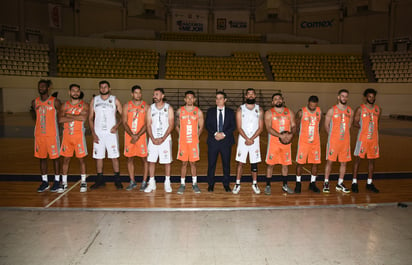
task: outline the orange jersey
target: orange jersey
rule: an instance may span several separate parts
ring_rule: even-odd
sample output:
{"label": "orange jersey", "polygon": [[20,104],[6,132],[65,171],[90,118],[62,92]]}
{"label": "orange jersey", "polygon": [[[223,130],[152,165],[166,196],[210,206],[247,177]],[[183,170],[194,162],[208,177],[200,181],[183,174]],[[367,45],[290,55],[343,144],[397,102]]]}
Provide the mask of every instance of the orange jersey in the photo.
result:
{"label": "orange jersey", "polygon": [[181,107],[180,112],[179,120],[180,120],[179,145],[192,144],[198,144],[199,142],[198,128],[199,116],[199,109],[198,107],[194,107],[194,108],[191,112],[187,111],[185,107]]}
{"label": "orange jersey", "polygon": [[352,110],[349,106],[344,110],[340,110],[337,105],[333,106],[333,114],[330,122],[329,137],[329,142],[340,142],[346,144],[350,144],[350,132],[349,128],[350,124],[350,119],[352,114]]}
{"label": "orange jersey", "polygon": [[35,129],[35,136],[48,136],[55,137],[59,135],[58,131],[57,116],[57,111],[55,107],[55,103],[56,97],[50,96],[46,101],[42,101],[39,97],[35,99],[36,122]]}
{"label": "orange jersey", "polygon": [[[132,100],[128,102],[127,115],[127,123],[129,127],[133,134],[134,134],[138,133],[145,124],[146,108],[146,102],[142,101],[141,105],[136,106],[133,102]],[[125,135],[128,136],[127,132]]]}
{"label": "orange jersey", "polygon": [[309,144],[320,144],[319,128],[319,124],[321,119],[321,111],[319,107],[316,108],[314,112],[311,112],[307,107],[303,107],[302,110],[302,115],[300,123],[299,145],[304,143]]}
{"label": "orange jersey", "polygon": [[[83,133],[85,128],[84,127],[84,121],[78,121],[77,120],[73,121],[64,123],[64,125],[63,136],[68,135],[78,135]],[[84,104],[85,104],[83,100],[81,100],[78,104],[72,105],[69,100],[65,103],[64,108],[64,114],[80,115],[84,108]]]}
{"label": "orange jersey", "polygon": [[369,109],[365,104],[361,104],[360,108],[361,110],[360,124],[360,128],[358,134],[358,141],[363,141],[361,142],[370,141],[378,142],[378,121],[380,113],[380,109],[379,107],[375,105],[372,109]]}
{"label": "orange jersey", "polygon": [[[277,112],[274,107],[271,109],[272,117],[272,128],[278,132],[280,133],[284,131],[291,131],[291,120],[290,111],[288,108],[284,107],[283,111],[281,113]],[[269,137],[274,139],[276,143],[277,143],[281,144],[278,137],[271,135],[269,135]]]}

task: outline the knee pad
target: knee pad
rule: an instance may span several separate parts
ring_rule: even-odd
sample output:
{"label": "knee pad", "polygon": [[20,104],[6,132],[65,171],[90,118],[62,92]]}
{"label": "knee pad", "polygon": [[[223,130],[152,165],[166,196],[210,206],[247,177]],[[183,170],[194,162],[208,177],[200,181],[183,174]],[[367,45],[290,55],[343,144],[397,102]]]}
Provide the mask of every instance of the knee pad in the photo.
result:
{"label": "knee pad", "polygon": [[251,166],[251,171],[253,172],[257,172],[258,170],[258,164],[256,163],[252,163]]}

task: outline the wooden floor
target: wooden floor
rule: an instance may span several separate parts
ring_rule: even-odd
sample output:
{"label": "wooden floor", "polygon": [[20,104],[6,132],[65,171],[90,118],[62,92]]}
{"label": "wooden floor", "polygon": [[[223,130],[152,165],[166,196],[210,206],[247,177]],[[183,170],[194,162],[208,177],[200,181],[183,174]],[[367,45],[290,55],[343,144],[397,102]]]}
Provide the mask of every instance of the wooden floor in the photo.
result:
{"label": "wooden floor", "polygon": [[[220,209],[245,209],[283,207],[326,207],[338,205],[365,207],[369,204],[375,204],[405,202],[412,202],[412,156],[410,152],[412,148],[412,122],[383,118],[381,124],[381,158],[376,161],[376,172],[380,173],[381,178],[374,181],[375,185],[382,191],[377,194],[365,191],[365,180],[359,180],[360,192],[357,194],[343,194],[334,190],[335,181],[331,181],[331,194],[315,194],[307,190],[308,182],[303,182],[302,194],[285,195],[281,190],[281,182],[272,182],[272,195],[268,196],[263,194],[265,183],[259,183],[262,194],[256,195],[251,191],[250,182],[243,182],[240,194],[236,195],[224,192],[222,185],[217,182],[214,193],[207,192],[207,184],[203,182],[199,184],[202,194],[194,194],[188,184],[185,194],[181,195],[176,194],[179,183],[172,183],[173,193],[169,194],[164,192],[162,183],[158,183],[156,192],[148,194],[135,190],[130,192],[123,190],[119,191],[115,189],[112,182],[108,182],[105,188],[85,193],[79,193],[79,182],[69,182],[69,190],[62,194],[48,192],[36,193],[40,181],[38,160],[33,157],[33,124],[28,114],[0,114],[0,125],[2,129],[0,139],[0,147],[3,151],[0,155],[0,187],[0,207],[52,209],[125,209],[130,210],[167,209],[181,209],[186,210],[215,208]],[[206,134],[202,134],[201,143],[201,159],[197,166],[199,178],[203,179],[207,171],[207,157]],[[180,172],[180,161],[174,161],[172,165],[172,175],[176,181]],[[95,168],[93,160],[90,155],[87,159],[88,175],[95,175]],[[127,174],[126,161],[122,155],[120,162],[123,180]],[[263,158],[266,151],[267,136],[265,131],[261,138],[262,154]],[[73,159],[69,174],[78,175],[78,163]],[[105,161],[105,169],[106,175],[112,175],[110,161]],[[265,176],[265,165],[261,162],[258,172],[260,176]],[[140,161],[136,161],[136,175],[141,177]],[[232,155],[232,166],[231,175],[234,176],[236,164]],[[34,175],[32,181],[21,181],[22,177]],[[163,168],[158,166],[156,175],[163,176]],[[295,175],[295,166],[290,166],[289,175]],[[324,149],[326,135],[322,130],[321,136]],[[361,172],[366,173],[366,164],[364,161],[361,165]],[[222,175],[221,165],[218,164],[216,175]],[[338,173],[338,163],[333,166],[333,173]],[[91,149],[91,140],[88,135],[88,142],[89,154]],[[245,175],[249,175],[249,166],[245,165]],[[280,167],[275,167],[274,174],[278,176]],[[294,139],[293,155],[295,153],[297,139]],[[324,163],[320,167],[320,176],[324,171]],[[350,162],[348,169],[349,174],[352,169]],[[173,147],[175,154],[177,145],[175,143]],[[353,131],[352,140],[357,136]],[[119,133],[122,144],[123,134]],[[53,171],[50,163],[49,173]],[[292,181],[289,186],[295,187]],[[348,179],[345,183],[350,186]],[[318,187],[323,183],[319,182]]]}

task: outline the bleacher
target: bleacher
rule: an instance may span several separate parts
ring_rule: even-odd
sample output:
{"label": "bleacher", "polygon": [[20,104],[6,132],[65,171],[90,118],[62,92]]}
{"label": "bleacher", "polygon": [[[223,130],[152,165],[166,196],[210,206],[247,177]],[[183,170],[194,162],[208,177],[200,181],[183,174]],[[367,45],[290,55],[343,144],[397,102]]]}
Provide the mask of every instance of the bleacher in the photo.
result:
{"label": "bleacher", "polygon": [[106,49],[100,48],[72,47],[59,47],[57,50],[58,65],[57,63],[58,76],[63,77],[107,78],[122,78],[129,79],[133,78],[142,79],[153,79],[157,78],[159,69],[159,55],[155,50],[149,49],[138,49],[110,48]]}
{"label": "bleacher", "polygon": [[195,52],[191,51],[168,51],[166,61],[166,79],[206,80],[237,80],[260,81],[267,80],[259,53],[249,52],[236,52],[231,56],[196,56]]}
{"label": "bleacher", "polygon": [[386,51],[382,52],[376,52],[370,54],[370,59],[372,66],[373,73],[377,82],[412,82],[412,55],[411,51],[401,51],[397,52]]}
{"label": "bleacher", "polygon": [[49,48],[47,44],[29,43],[4,41],[0,41],[0,57],[1,65],[0,74],[3,75],[34,76],[49,76]]}
{"label": "bleacher", "polygon": [[312,82],[368,82],[361,55],[324,54],[307,54],[277,53],[271,53],[267,56],[275,81]]}

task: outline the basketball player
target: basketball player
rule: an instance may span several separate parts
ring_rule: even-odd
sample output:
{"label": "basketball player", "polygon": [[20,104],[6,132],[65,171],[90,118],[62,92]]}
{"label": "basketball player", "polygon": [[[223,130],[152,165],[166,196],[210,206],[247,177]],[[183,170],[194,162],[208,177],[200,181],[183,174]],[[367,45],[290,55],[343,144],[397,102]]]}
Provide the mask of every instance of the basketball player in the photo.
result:
{"label": "basketball player", "polygon": [[236,161],[238,162],[237,169],[236,183],[232,194],[238,194],[240,190],[240,184],[243,168],[243,166],[246,162],[248,155],[251,166],[252,178],[253,179],[252,188],[255,194],[260,194],[260,190],[257,184],[257,177],[258,165],[261,161],[260,144],[260,140],[259,136],[263,130],[264,123],[263,122],[263,110],[256,102],[256,94],[254,88],[247,88],[245,96],[245,100],[246,102],[237,109],[236,120],[237,128],[239,132],[238,143],[236,154]]}
{"label": "basketball player", "polygon": [[350,144],[350,130],[353,119],[353,111],[347,104],[349,95],[349,91],[345,89],[341,89],[338,93],[338,103],[327,111],[325,119],[325,128],[328,135],[327,149],[326,154],[325,179],[323,189],[324,193],[330,193],[329,182],[329,178],[333,162],[339,160],[340,163],[339,176],[338,182],[335,189],[344,193],[350,193],[350,190],[346,188],[343,182],[346,169],[347,162],[351,161]]}
{"label": "basketball player", "polygon": [[147,176],[148,172],[147,153],[146,124],[146,114],[149,106],[142,99],[142,88],[138,85],[134,85],[131,89],[132,100],[131,100],[123,106],[122,119],[125,132],[124,154],[127,159],[128,172],[130,179],[130,185],[125,189],[129,191],[137,187],[135,179],[134,157],[141,157],[143,168],[143,176],[142,183],[139,190],[143,192],[147,185]]}
{"label": "basketball player", "polygon": [[319,98],[313,95],[309,97],[307,106],[304,107],[299,110],[296,115],[296,127],[298,130],[299,136],[296,160],[297,164],[296,171],[296,184],[294,192],[297,193],[301,193],[301,178],[303,165],[307,163],[312,164],[311,173],[311,180],[309,186],[309,190],[317,193],[321,192],[316,185],[316,179],[318,170],[318,166],[321,162],[320,140],[319,129],[319,125],[321,121],[322,115],[321,109],[318,105]]}
{"label": "basketball player", "polygon": [[198,186],[197,181],[196,163],[199,159],[199,139],[204,127],[204,117],[202,111],[194,105],[196,100],[195,93],[192,91],[186,91],[184,100],[186,104],[177,110],[175,118],[176,130],[179,134],[179,144],[177,156],[177,159],[182,161],[181,170],[181,184],[177,192],[179,194],[183,194],[185,190],[185,181],[188,161],[190,165],[192,176],[192,188],[195,193],[199,193],[201,192]]}
{"label": "basketball player", "polygon": [[35,145],[34,156],[40,159],[40,166],[42,178],[42,182],[37,190],[39,192],[43,192],[50,188],[47,174],[48,168],[48,164],[47,157],[53,161],[55,176],[54,182],[51,191],[53,192],[57,192],[60,185],[59,159],[60,153],[59,155],[60,143],[57,118],[61,103],[58,99],[52,96],[49,96],[49,91],[52,81],[43,79],[38,82],[38,92],[40,96],[32,101],[32,108],[35,114],[36,122],[34,133],[35,139]]}
{"label": "basketball player", "polygon": [[289,109],[290,108],[285,107],[283,95],[280,93],[274,93],[272,96],[272,102],[273,108],[265,112],[265,125],[268,132],[268,145],[266,157],[267,171],[265,192],[266,196],[271,194],[271,181],[274,165],[281,164],[281,173],[283,180],[282,190],[289,194],[294,194],[293,190],[287,185],[288,170],[288,166],[292,164],[291,153],[291,145],[290,143],[296,130],[295,117],[294,112]]}
{"label": "basketball player", "polygon": [[90,103],[89,123],[93,138],[93,157],[96,161],[97,178],[95,183],[90,188],[93,190],[105,186],[105,182],[103,174],[103,160],[106,156],[106,150],[107,152],[107,157],[112,160],[112,164],[114,173],[114,183],[117,189],[122,189],[123,187],[120,178],[119,161],[118,159],[120,155],[119,151],[118,128],[122,121],[122,118],[116,119],[116,113],[122,114],[122,106],[119,100],[115,96],[110,94],[111,92],[110,83],[105,80],[99,82],[99,91],[100,95],[95,96]]}
{"label": "basketball player", "polygon": [[357,176],[361,158],[363,159],[367,158],[368,162],[368,177],[366,187],[367,190],[377,193],[380,191],[372,183],[374,171],[374,164],[376,159],[379,158],[379,148],[378,133],[380,116],[382,111],[380,107],[375,104],[377,91],[375,89],[369,88],[364,91],[365,103],[356,109],[354,119],[354,126],[359,128],[357,140],[354,154],[355,158],[353,166],[353,172],[352,191],[358,194]]}
{"label": "basketball player", "polygon": [[74,152],[80,163],[80,171],[81,177],[80,192],[87,192],[86,173],[86,165],[84,159],[87,155],[87,148],[85,134],[85,129],[84,122],[88,119],[89,105],[82,100],[82,93],[80,89],[80,85],[72,84],[69,87],[70,100],[63,104],[59,113],[59,123],[63,124],[63,135],[61,148],[60,152],[63,157],[62,176],[62,183],[58,191],[60,193],[64,192],[67,188],[67,177],[70,161]]}
{"label": "basketball player", "polygon": [[172,193],[172,189],[170,181],[170,177],[172,157],[171,155],[172,149],[172,142],[171,133],[174,127],[174,114],[173,109],[169,104],[164,101],[164,92],[163,88],[154,88],[153,99],[154,103],[150,107],[147,112],[147,133],[149,137],[148,148],[148,155],[147,159],[149,164],[149,172],[150,178],[147,186],[144,192],[149,193],[156,190],[155,171],[155,164],[159,158],[159,163],[165,165],[165,179],[164,186],[165,192]]}

